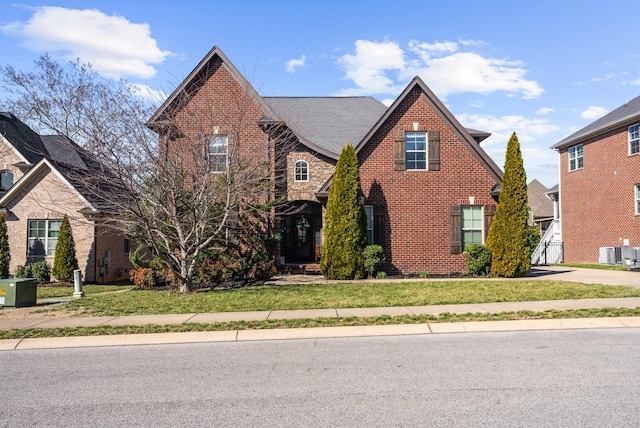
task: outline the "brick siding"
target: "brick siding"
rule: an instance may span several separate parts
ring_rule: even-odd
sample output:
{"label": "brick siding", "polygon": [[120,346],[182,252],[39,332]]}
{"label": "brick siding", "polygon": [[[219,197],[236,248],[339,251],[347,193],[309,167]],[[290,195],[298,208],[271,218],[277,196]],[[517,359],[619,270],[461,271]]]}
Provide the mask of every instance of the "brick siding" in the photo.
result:
{"label": "brick siding", "polygon": [[628,124],[598,137],[583,141],[583,169],[568,171],[568,148],[560,149],[560,188],[562,233],[564,244],[564,261],[568,263],[597,263],[599,259],[599,247],[621,246],[626,238],[632,246],[640,246],[640,216],[635,214],[634,199],[634,186],[640,183],[640,155],[628,155]]}

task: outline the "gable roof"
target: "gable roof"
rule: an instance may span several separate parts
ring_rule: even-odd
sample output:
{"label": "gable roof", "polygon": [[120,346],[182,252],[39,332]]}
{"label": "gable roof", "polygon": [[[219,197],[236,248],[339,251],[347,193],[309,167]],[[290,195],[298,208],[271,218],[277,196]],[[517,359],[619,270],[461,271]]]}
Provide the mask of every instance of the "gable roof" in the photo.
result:
{"label": "gable roof", "polygon": [[[367,134],[359,144],[355,148],[357,154],[394,113],[414,89],[420,90],[422,94],[435,111],[451,128],[458,136],[463,143],[469,150],[494,177],[500,184],[502,181],[503,172],[480,146],[467,129],[463,127],[453,115],[427,86],[420,77],[416,76]],[[484,134],[479,131],[472,130],[473,132]]]}
{"label": "gable roof", "polygon": [[640,96],[635,98],[581,129],[565,138],[551,147],[553,149],[561,149],[578,143],[583,140],[609,131],[629,122],[640,120]]}
{"label": "gable roof", "polygon": [[98,161],[87,151],[65,136],[61,135],[39,135],[11,113],[0,112],[0,132],[14,149],[31,167],[9,190],[0,197],[0,206],[6,205],[23,187],[37,176],[37,172],[47,167],[68,187],[83,201],[89,211],[96,212],[114,212],[113,202],[105,199],[104,194],[114,195],[118,194],[116,178],[104,181],[97,177],[91,178],[88,171],[98,171],[105,172]]}
{"label": "gable roof", "polygon": [[549,190],[541,183],[537,179],[533,179],[527,186],[528,205],[529,205],[535,218],[546,218],[553,217],[553,203],[546,195]]}
{"label": "gable roof", "polygon": [[44,156],[46,156],[47,152],[38,134],[11,113],[7,112],[0,112],[0,132],[24,161],[30,164],[36,164]]}
{"label": "gable roof", "polygon": [[146,123],[147,127],[157,132],[168,126],[176,111],[180,109],[185,96],[193,95],[198,92],[210,77],[208,73],[215,62],[219,60],[230,74],[261,107],[266,117],[277,118],[277,117],[270,107],[262,98],[253,87],[219,48],[215,45],[165,101]]}
{"label": "gable roof", "polygon": [[340,152],[348,142],[358,144],[386,110],[386,106],[372,97],[263,97],[277,115],[296,135],[301,143],[333,159],[338,159]]}

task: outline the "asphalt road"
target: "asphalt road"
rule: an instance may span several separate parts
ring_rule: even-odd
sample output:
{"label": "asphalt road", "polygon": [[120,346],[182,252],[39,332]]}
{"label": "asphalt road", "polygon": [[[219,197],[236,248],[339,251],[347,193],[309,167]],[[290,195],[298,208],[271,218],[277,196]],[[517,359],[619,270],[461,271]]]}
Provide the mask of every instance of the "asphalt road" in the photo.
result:
{"label": "asphalt road", "polygon": [[30,350],[0,353],[1,387],[0,427],[36,426],[95,427],[109,426],[146,427],[196,427],[200,426],[287,427],[467,426],[472,427],[637,427],[640,423],[640,329],[614,329],[610,330],[573,330],[538,332],[453,334],[254,342],[111,347],[79,349]]}

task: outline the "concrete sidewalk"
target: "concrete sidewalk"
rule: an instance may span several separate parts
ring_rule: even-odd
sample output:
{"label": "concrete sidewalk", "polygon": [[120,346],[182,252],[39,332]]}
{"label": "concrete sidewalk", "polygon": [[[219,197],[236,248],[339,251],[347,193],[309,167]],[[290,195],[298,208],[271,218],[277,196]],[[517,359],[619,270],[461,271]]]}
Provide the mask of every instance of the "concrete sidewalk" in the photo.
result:
{"label": "concrete sidewalk", "polygon": [[[605,328],[640,327],[640,317],[612,318],[465,322],[457,323],[429,323],[408,325],[259,330],[244,330],[217,332],[167,333],[130,335],[6,340],[0,341],[0,349],[23,349],[58,347],[96,346],[213,341],[257,340],[398,334],[418,334],[456,332],[576,328]],[[587,309],[611,307],[620,308],[631,308],[640,307],[640,298],[625,298],[565,300],[422,306],[299,310],[287,311],[271,311],[120,316],[116,317],[34,318],[28,319],[0,320],[0,330],[39,328],[56,328],[90,326],[161,325],[242,321],[257,321],[287,319],[365,317],[431,314],[497,313],[527,310],[534,311]],[[640,272],[606,271],[557,267],[536,268],[529,275],[531,279],[547,279],[640,287]],[[321,277],[305,276],[282,276],[274,280],[280,283],[328,282]],[[437,281],[447,279],[431,279]]]}

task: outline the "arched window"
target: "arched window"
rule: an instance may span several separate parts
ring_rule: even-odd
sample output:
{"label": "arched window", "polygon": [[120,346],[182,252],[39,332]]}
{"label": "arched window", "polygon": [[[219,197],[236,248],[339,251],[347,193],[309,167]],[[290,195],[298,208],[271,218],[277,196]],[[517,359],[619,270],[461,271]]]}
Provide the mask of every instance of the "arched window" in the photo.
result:
{"label": "arched window", "polygon": [[8,170],[4,170],[0,171],[0,191],[6,191],[10,189],[13,185],[14,181],[14,175],[12,171]]}
{"label": "arched window", "polygon": [[309,170],[308,163],[303,160],[299,160],[295,162],[294,169],[294,180],[297,182],[305,182],[309,180]]}

